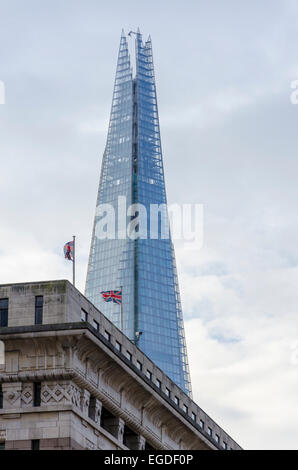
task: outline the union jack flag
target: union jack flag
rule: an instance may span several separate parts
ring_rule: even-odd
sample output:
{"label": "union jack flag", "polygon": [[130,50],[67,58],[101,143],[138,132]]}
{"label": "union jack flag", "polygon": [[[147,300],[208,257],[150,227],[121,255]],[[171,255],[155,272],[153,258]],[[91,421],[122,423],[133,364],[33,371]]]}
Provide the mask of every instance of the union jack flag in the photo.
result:
{"label": "union jack flag", "polygon": [[108,302],[112,302],[111,301],[117,304],[121,304],[122,302],[122,291],[120,290],[112,290],[110,291],[102,291],[101,293],[104,300],[104,301]]}
{"label": "union jack flag", "polygon": [[64,253],[65,259],[67,259],[71,261],[73,261],[73,241],[69,242],[67,242],[64,246]]}

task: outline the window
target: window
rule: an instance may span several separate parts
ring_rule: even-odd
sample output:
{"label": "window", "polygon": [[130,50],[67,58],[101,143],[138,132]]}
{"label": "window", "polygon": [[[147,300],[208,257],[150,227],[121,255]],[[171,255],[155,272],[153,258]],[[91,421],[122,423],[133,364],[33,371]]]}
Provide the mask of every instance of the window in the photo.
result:
{"label": "window", "polygon": [[111,339],[111,336],[109,332],[107,331],[106,330],[104,335],[108,342],[109,341],[110,343]]}
{"label": "window", "polygon": [[0,327],[7,327],[8,325],[8,300],[7,298],[5,299],[0,299]]}
{"label": "window", "polygon": [[40,450],[40,440],[32,440],[31,443],[31,450]]}
{"label": "window", "polygon": [[165,391],[166,395],[170,398],[171,394],[170,389],[166,387]]}
{"label": "window", "polygon": [[188,408],[184,403],[183,408],[184,413],[188,414]]}
{"label": "window", "polygon": [[200,418],[200,422],[199,425],[200,423],[200,428],[203,429],[204,429],[205,424],[203,420],[201,419]]}
{"label": "window", "polygon": [[96,411],[96,397],[95,397],[91,395],[90,398],[89,403],[88,414],[89,418],[95,421]]}
{"label": "window", "polygon": [[35,382],[33,386],[33,401],[34,407],[37,407],[41,405],[41,382]]}
{"label": "window", "polygon": [[92,324],[93,328],[97,331],[99,331],[99,323],[95,320],[93,320]]}
{"label": "window", "polygon": [[35,325],[38,325],[43,323],[43,296],[36,296],[35,299]]}
{"label": "window", "polygon": [[88,320],[88,313],[83,309],[81,309],[81,321],[83,322],[87,322]]}
{"label": "window", "polygon": [[174,400],[175,403],[178,407],[180,402],[180,401],[178,397],[176,396],[175,395]]}
{"label": "window", "polygon": [[212,430],[209,426],[208,428],[208,434],[211,438],[212,436]]}
{"label": "window", "polygon": [[149,380],[152,380],[152,372],[151,371],[147,369],[146,376]]}
{"label": "window", "polygon": [[5,441],[1,442],[0,443],[0,450],[5,450]]}
{"label": "window", "polygon": [[116,342],[116,348],[120,353],[122,349],[122,347],[121,342],[120,344],[117,340]]}
{"label": "window", "polygon": [[3,407],[3,395],[2,384],[0,384],[0,409],[4,408]]}
{"label": "window", "polygon": [[132,361],[132,354],[128,351],[127,350],[126,355],[127,359],[130,361]]}
{"label": "window", "polygon": [[225,442],[223,442],[223,446],[224,450],[227,450],[227,443]]}
{"label": "window", "polygon": [[216,433],[215,439],[218,444],[220,441],[220,436],[217,434]]}
{"label": "window", "polygon": [[197,416],[196,415],[193,411],[192,413],[192,419],[195,423],[196,421]]}
{"label": "window", "polygon": [[156,379],[156,384],[159,389],[161,389],[162,384],[160,380],[158,379]]}
{"label": "window", "polygon": [[143,367],[141,362],[138,360],[137,361],[137,368],[141,371],[142,371],[142,367]]}

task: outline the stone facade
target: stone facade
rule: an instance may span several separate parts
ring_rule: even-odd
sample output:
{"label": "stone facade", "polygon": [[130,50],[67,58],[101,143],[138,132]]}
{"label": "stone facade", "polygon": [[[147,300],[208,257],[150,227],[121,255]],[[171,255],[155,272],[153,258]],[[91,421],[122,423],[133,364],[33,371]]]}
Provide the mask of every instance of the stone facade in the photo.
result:
{"label": "stone facade", "polygon": [[[1,398],[0,403],[0,446],[10,449],[107,449],[111,450],[142,449],[240,449],[239,445],[181,390],[171,380],[76,289],[67,281],[54,281],[0,286],[0,299],[9,298],[8,326],[0,328],[0,339],[5,345],[5,363],[0,369]],[[42,324],[35,325],[35,296],[43,296],[43,313]]]}

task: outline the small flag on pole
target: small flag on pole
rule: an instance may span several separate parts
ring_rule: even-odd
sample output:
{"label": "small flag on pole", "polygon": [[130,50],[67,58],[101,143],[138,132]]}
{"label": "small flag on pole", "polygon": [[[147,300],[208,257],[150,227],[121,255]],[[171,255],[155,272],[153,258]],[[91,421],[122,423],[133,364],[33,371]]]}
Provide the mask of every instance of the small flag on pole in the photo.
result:
{"label": "small flag on pole", "polygon": [[67,242],[64,246],[64,253],[65,259],[67,259],[71,261],[73,261],[73,241],[69,242]]}
{"label": "small flag on pole", "polygon": [[120,305],[122,302],[122,290],[112,290],[110,291],[102,291],[101,293],[104,301],[107,302],[113,302]]}
{"label": "small flag on pole", "polygon": [[73,262],[73,284],[75,287],[75,263],[76,259],[75,252],[76,237],[74,236],[73,235],[73,240],[69,242],[67,242],[64,246],[64,255],[65,259],[69,260]]}

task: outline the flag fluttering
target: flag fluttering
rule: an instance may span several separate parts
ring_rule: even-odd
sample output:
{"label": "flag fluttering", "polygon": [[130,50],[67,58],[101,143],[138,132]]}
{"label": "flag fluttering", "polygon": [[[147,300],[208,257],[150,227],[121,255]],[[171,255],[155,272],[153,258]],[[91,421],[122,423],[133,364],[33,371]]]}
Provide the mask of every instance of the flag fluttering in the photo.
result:
{"label": "flag fluttering", "polygon": [[74,260],[74,243],[72,240],[71,242],[67,242],[64,246],[64,253],[65,259],[72,261]]}
{"label": "flag fluttering", "polygon": [[121,304],[122,302],[122,290],[112,290],[110,291],[102,291],[101,294],[105,302],[113,302],[117,304]]}

